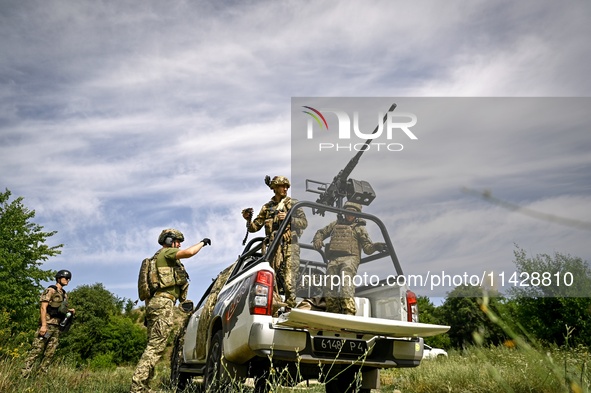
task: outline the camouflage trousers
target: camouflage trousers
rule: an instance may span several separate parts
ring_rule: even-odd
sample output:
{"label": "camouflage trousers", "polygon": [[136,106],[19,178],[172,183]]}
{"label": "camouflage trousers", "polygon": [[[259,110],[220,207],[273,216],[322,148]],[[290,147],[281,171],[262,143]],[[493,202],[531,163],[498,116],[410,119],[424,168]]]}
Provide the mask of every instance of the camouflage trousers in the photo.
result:
{"label": "camouflage trousers", "polygon": [[[299,262],[300,246],[295,241],[293,244],[287,243],[280,245],[273,259],[272,266],[275,271],[277,276],[278,286],[283,288],[285,296],[285,302],[288,307],[295,307],[296,303],[296,293],[299,268]],[[278,294],[276,294],[275,299],[277,302],[278,298]]]}
{"label": "camouflage trousers", "polygon": [[154,297],[147,302],[146,311],[146,318],[148,329],[148,341],[147,346],[138,363],[132,378],[130,393],[149,392],[149,384],[154,375],[155,365],[161,357],[166,347],[166,343],[174,325],[174,302],[170,299],[163,297]]}
{"label": "camouflage trousers", "polygon": [[36,363],[40,359],[39,371],[42,372],[47,373],[48,369],[59,343],[60,330],[58,325],[48,324],[47,327],[47,331],[44,337],[39,336],[39,329],[36,331],[35,338],[32,343],[32,347],[29,352],[23,368],[21,372],[22,377],[25,378],[31,374]]}
{"label": "camouflage trousers", "polygon": [[326,311],[329,312],[351,315],[356,315],[356,307],[354,299],[355,291],[354,278],[357,273],[359,262],[358,258],[350,257],[339,257],[329,262],[326,271],[326,280],[324,290],[324,295],[326,299]]}

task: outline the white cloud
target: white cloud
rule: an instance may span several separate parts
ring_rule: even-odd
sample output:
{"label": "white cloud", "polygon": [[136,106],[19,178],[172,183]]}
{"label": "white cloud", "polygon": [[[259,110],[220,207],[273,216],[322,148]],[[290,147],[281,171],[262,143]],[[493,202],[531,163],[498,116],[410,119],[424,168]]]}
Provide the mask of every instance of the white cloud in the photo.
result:
{"label": "white cloud", "polygon": [[[566,8],[552,2],[431,2],[420,4],[376,0],[362,4],[354,1],[217,3],[144,1],[137,3],[36,1],[6,4],[0,12],[0,49],[5,55],[0,60],[0,180],[15,195],[22,196],[47,230],[58,230],[57,241],[67,244],[62,255],[47,264],[53,268],[66,265],[76,272],[73,285],[102,281],[121,296],[134,297],[137,264],[157,246],[153,240],[162,227],[179,226],[193,236],[209,235],[215,243],[189,264],[193,278],[231,262],[239,252],[244,226],[238,210],[251,205],[256,209],[272,195],[263,183],[263,175],[290,174],[290,102],[292,96],[588,96],[591,87],[587,73],[589,61],[588,6],[573,4]],[[515,135],[512,149],[494,139],[498,132],[506,137],[510,129],[464,135],[464,139],[453,139],[458,118],[476,118],[476,114],[443,113],[444,124],[420,135],[420,145],[407,145],[410,158],[383,167],[364,157],[355,177],[376,171],[396,171],[395,178],[380,187],[380,195],[395,195],[393,221],[406,223],[394,232],[402,236],[400,252],[419,259],[425,261],[436,251],[424,245],[436,243],[456,253],[443,256],[444,262],[461,266],[476,255],[460,228],[478,228],[478,245],[511,243],[514,227],[531,234],[523,240],[537,249],[536,236],[545,229],[526,223],[530,220],[477,202],[460,193],[460,187],[490,188],[500,197],[578,218],[588,195],[588,135],[564,130],[566,122],[557,115],[556,128],[566,132],[563,144],[551,132]],[[428,195],[438,195],[465,200],[470,206],[443,205],[418,213],[416,202],[429,206]],[[319,180],[331,180],[332,162],[320,168],[307,161],[300,166]],[[555,244],[588,255],[588,249],[561,231],[549,232],[569,242]],[[477,225],[488,219],[496,224],[490,234]],[[194,278],[192,292],[207,286]],[[500,253],[511,258],[511,251],[500,245]],[[556,167],[569,172],[563,177]]]}

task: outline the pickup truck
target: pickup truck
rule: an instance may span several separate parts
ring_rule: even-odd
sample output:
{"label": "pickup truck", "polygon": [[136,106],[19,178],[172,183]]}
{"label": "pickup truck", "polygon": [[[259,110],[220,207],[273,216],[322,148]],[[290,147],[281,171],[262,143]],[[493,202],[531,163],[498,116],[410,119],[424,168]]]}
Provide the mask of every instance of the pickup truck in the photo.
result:
{"label": "pickup truck", "polygon": [[[273,292],[277,290],[275,272],[270,261],[282,238],[277,235],[269,245],[263,245],[264,238],[253,238],[245,247],[238,259],[229,267],[222,283],[214,282],[199,301],[175,340],[171,364],[171,381],[178,388],[183,389],[193,377],[200,377],[205,392],[238,391],[236,385],[254,377],[254,392],[266,392],[278,385],[294,385],[306,380],[317,380],[325,384],[326,392],[366,392],[379,387],[379,369],[399,367],[418,367],[423,357],[423,338],[446,332],[450,326],[419,323],[416,296],[404,283],[402,270],[385,226],[377,217],[364,213],[355,213],[357,218],[365,220],[367,229],[373,242],[386,243],[384,251],[362,256],[355,282],[356,316],[298,308],[273,310]],[[286,229],[292,211],[303,209],[309,224],[300,239],[300,267],[297,290],[298,301],[321,297],[327,258],[323,251],[317,251],[311,245],[315,231],[345,213],[343,209],[310,202],[298,202],[292,208],[278,230],[281,235]],[[311,214],[322,210],[322,215]]]}

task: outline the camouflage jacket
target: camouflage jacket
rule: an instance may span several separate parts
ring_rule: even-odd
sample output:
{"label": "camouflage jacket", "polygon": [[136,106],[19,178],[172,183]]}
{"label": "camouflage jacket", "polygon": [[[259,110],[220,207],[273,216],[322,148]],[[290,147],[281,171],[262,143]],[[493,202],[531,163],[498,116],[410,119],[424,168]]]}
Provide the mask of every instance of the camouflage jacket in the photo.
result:
{"label": "camouflage jacket", "polygon": [[[351,241],[355,243],[352,248],[355,252],[349,254],[360,258],[361,250],[368,255],[372,254],[377,251],[375,246],[372,242],[365,227],[366,223],[364,220],[357,219],[349,225],[352,231],[352,237]],[[329,224],[315,233],[313,241],[321,240],[322,241],[329,237],[331,237],[336,226],[340,225],[344,226],[348,224],[341,221],[334,221]],[[330,251],[330,245],[328,248],[329,254],[329,258],[331,258]]]}
{"label": "camouflage jacket", "polygon": [[[247,222],[247,228],[248,232],[256,232],[264,226],[265,228],[265,236],[270,237],[279,227],[281,222],[277,217],[277,213],[281,211],[289,211],[293,205],[298,201],[289,197],[286,197],[278,202],[272,199],[264,205],[262,207],[255,219],[250,222]],[[293,231],[296,235],[300,236],[308,224],[306,217],[302,209],[297,209],[295,213],[291,216],[291,221],[288,228],[288,232]]]}

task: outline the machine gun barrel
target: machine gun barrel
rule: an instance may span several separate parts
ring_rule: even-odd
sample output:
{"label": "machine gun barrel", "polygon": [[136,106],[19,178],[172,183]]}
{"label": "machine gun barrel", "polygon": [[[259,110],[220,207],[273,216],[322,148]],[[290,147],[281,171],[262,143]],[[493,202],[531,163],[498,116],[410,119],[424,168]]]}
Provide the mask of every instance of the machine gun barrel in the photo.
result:
{"label": "machine gun barrel", "polygon": [[[366,148],[361,148],[340,172],[334,177],[332,182],[327,187],[325,191],[318,198],[316,202],[324,205],[333,206],[341,207],[341,203],[344,196],[346,196],[346,184],[351,173],[358,163],[361,156],[365,152]],[[384,116],[382,124],[386,122],[388,114],[388,112],[392,112],[397,106],[394,102]],[[378,124],[372,133],[372,135],[378,132],[380,125]],[[369,145],[373,138],[369,138],[365,143],[365,147]]]}

